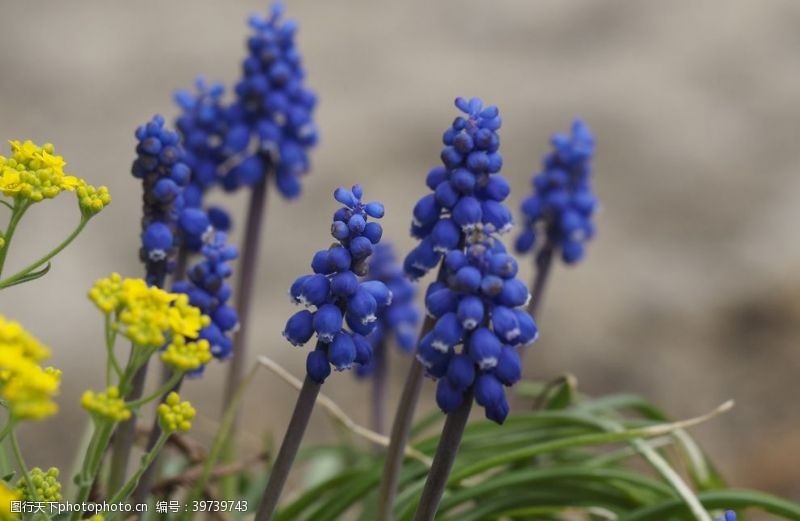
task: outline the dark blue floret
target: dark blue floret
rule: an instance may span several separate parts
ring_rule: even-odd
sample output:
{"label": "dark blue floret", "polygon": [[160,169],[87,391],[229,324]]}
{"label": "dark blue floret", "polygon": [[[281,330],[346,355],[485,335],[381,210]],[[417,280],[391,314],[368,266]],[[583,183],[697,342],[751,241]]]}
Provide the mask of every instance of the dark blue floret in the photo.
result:
{"label": "dark blue floret", "polygon": [[516,241],[516,250],[521,253],[548,247],[559,251],[563,261],[568,264],[577,263],[584,257],[586,243],[594,236],[593,218],[597,205],[597,200],[591,188],[591,163],[595,147],[594,138],[588,126],[582,120],[576,120],[572,126],[570,134],[557,134],[551,139],[552,151],[545,156],[542,171],[532,178],[533,193],[521,203],[524,226]]}
{"label": "dark blue floret", "polygon": [[[377,224],[368,220],[383,215],[383,204],[376,202],[362,203],[363,189],[357,185],[348,190],[341,187],[334,192],[335,199],[345,206],[334,212],[331,234],[338,241],[328,249],[319,251],[314,255],[311,266],[314,273],[301,276],[291,285],[290,294],[293,302],[312,308],[295,314],[288,320],[283,334],[291,344],[304,345],[316,333],[318,346],[307,358],[307,371],[310,378],[321,384],[330,373],[331,366],[339,372],[356,365],[360,368],[370,366],[373,350],[372,339],[365,338],[376,330],[393,298],[393,289],[376,276],[361,280],[367,273],[374,248],[372,239],[364,235],[372,229],[376,249],[380,233],[374,234]],[[410,298],[401,294],[402,299]]]}

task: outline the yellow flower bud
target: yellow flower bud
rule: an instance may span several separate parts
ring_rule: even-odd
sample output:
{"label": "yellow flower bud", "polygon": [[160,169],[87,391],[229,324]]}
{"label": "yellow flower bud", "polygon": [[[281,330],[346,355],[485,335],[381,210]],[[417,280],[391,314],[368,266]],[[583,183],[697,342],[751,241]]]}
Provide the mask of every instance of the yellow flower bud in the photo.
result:
{"label": "yellow flower bud", "polygon": [[21,495],[17,490],[9,488],[5,482],[0,481],[0,521],[15,521],[19,519],[19,515],[11,512],[11,501],[21,501]]}
{"label": "yellow flower bud", "polygon": [[81,405],[85,409],[92,415],[99,418],[111,420],[115,422],[120,422],[128,420],[131,416],[131,412],[121,397],[117,387],[111,386],[104,392],[96,393],[90,390],[84,392],[81,399]]}
{"label": "yellow flower bud", "polygon": [[192,342],[187,342],[183,336],[177,334],[161,355],[161,360],[167,365],[178,371],[184,372],[194,370],[199,368],[210,361],[212,357],[209,343],[206,339],[202,339]]}
{"label": "yellow flower bud", "polygon": [[196,412],[189,402],[180,400],[180,396],[176,392],[171,392],[167,397],[164,402],[159,405],[157,410],[160,424],[164,432],[170,433],[178,431],[183,432],[188,432],[191,428],[191,420],[195,417]]}
{"label": "yellow flower bud", "polygon": [[29,474],[36,493],[35,497],[29,497],[28,492],[27,485],[24,478],[20,478],[17,482],[17,488],[22,500],[32,501],[57,502],[62,499],[61,490],[61,485],[58,480],[59,472],[58,468],[52,467],[46,472],[38,467],[34,467]]}

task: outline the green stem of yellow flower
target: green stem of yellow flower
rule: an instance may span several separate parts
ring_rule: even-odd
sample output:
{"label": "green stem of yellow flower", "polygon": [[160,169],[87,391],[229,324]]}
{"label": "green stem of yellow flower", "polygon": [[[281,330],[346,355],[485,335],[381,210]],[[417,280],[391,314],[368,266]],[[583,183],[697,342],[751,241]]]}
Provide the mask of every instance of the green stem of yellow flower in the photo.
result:
{"label": "green stem of yellow flower", "polygon": [[12,213],[6,230],[4,234],[4,245],[0,249],[0,275],[2,273],[3,268],[12,239],[17,226],[23,215],[30,205],[28,202],[20,200],[15,200],[15,204],[12,208]]}
{"label": "green stem of yellow flower", "polygon": [[[136,472],[109,501],[110,505],[125,501],[133,491],[144,473],[155,460],[163,448],[171,433],[167,432],[163,432],[152,450],[146,453],[142,458],[140,466]],[[109,521],[115,517],[114,513],[110,516],[106,515],[106,521]]]}
{"label": "green stem of yellow flower", "polygon": [[111,314],[107,314],[105,320],[105,337],[107,354],[106,373],[106,387],[112,386],[111,377],[112,368],[115,373],[116,373],[118,381],[122,379],[122,370],[116,357],[114,351],[117,332],[112,326]]}
{"label": "green stem of yellow flower", "polygon": [[168,381],[164,384],[156,391],[150,395],[127,403],[126,405],[131,409],[135,409],[145,404],[160,398],[170,391],[184,375],[184,372],[175,371],[172,374]]}
{"label": "green stem of yellow flower", "polygon": [[[82,468],[75,480],[79,487],[74,503],[79,504],[85,502],[88,498],[93,483],[101,465],[104,455],[114,429],[114,423],[107,420],[96,420],[94,433],[87,449]],[[78,521],[81,516],[81,511],[76,511],[71,518],[74,521]]]}
{"label": "green stem of yellow flower", "polygon": [[14,430],[14,426],[13,421],[8,423],[11,425],[10,433],[10,443],[16,463],[22,475],[28,489],[28,497],[34,501],[38,500],[37,494],[26,465]]}
{"label": "green stem of yellow flower", "polygon": [[[36,269],[49,261],[69,245],[81,232],[88,222],[90,218],[82,215],[80,222],[70,235],[55,248],[38,260],[27,266],[18,272],[4,280],[0,280],[0,289],[7,287],[12,285]],[[4,255],[0,259],[1,263],[4,259]],[[4,248],[7,249],[8,245],[7,243]],[[0,264],[0,268],[3,266]]]}
{"label": "green stem of yellow flower", "polygon": [[6,436],[10,433],[12,428],[13,428],[14,424],[9,420],[9,421],[4,428],[0,432],[0,443],[1,443],[5,440]]}

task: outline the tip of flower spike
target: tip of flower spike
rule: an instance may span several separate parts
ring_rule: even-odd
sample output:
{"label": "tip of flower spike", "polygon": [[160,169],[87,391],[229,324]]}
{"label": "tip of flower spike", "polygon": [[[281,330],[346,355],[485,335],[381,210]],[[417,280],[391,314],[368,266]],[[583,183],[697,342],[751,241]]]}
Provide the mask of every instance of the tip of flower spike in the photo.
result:
{"label": "tip of flower spike", "polygon": [[180,396],[175,392],[171,392],[166,398],[158,407],[157,411],[160,425],[164,431],[169,433],[176,432],[188,432],[192,425],[191,420],[196,416],[196,411],[188,401],[181,401]]}

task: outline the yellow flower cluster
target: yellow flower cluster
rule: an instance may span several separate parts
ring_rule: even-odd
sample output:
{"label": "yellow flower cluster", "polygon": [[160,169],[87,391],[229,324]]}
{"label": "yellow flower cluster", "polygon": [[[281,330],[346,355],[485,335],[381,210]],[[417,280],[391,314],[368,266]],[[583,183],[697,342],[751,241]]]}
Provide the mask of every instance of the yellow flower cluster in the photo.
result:
{"label": "yellow flower cluster", "polygon": [[167,365],[173,368],[177,371],[191,371],[199,368],[210,361],[212,357],[209,342],[204,339],[193,341],[187,341],[182,335],[176,335],[168,346],[161,354],[161,360]]}
{"label": "yellow flower cluster", "polygon": [[11,513],[11,502],[21,500],[19,492],[7,486],[5,482],[0,481],[0,521],[15,521],[19,519],[19,516],[15,513]]}
{"label": "yellow flower cluster", "polygon": [[7,320],[0,314],[0,398],[6,400],[12,419],[42,419],[57,412],[57,406],[52,399],[58,392],[61,373],[57,369],[41,367],[38,363],[49,356],[49,351],[16,322]]}
{"label": "yellow flower cluster", "polygon": [[89,297],[101,311],[109,315],[113,313],[116,320],[115,325],[123,335],[130,339],[136,345],[146,347],[161,347],[169,340],[182,336],[188,338],[196,338],[202,328],[210,323],[210,318],[202,314],[198,308],[191,306],[186,295],[170,293],[159,288],[148,286],[143,279],[124,279],[118,274],[114,273],[109,277],[98,280],[89,292]]}
{"label": "yellow flower cluster", "polygon": [[93,216],[110,203],[110,196],[106,187],[94,187],[83,180],[64,172],[65,162],[62,156],[55,155],[52,143],[39,146],[29,140],[22,142],[14,140],[10,142],[12,154],[8,159],[0,154],[0,190],[4,195],[26,200],[34,203],[53,198],[63,191],[77,191],[78,201],[82,213],[88,217]]}
{"label": "yellow flower cluster", "polygon": [[83,215],[90,217],[97,214],[111,202],[111,198],[108,190],[106,186],[95,187],[84,182],[77,188],[76,192],[80,209]]}
{"label": "yellow flower cluster", "polygon": [[169,433],[177,431],[186,432],[190,430],[192,425],[191,420],[196,416],[196,411],[188,401],[181,401],[179,395],[172,391],[167,397],[164,402],[159,405],[157,411],[161,426],[164,431]]}
{"label": "yellow flower cluster", "polygon": [[131,412],[121,397],[117,387],[111,386],[104,392],[96,393],[90,390],[85,391],[81,398],[81,406],[91,414],[104,419],[108,419],[117,422],[127,421],[131,416]]}
{"label": "yellow flower cluster", "polygon": [[17,490],[23,501],[32,501],[57,502],[62,499],[61,490],[61,485],[58,480],[59,474],[59,470],[53,466],[46,472],[38,467],[34,467],[30,472],[31,481],[35,490],[35,497],[29,497],[26,483],[24,478],[20,478],[17,483]]}

